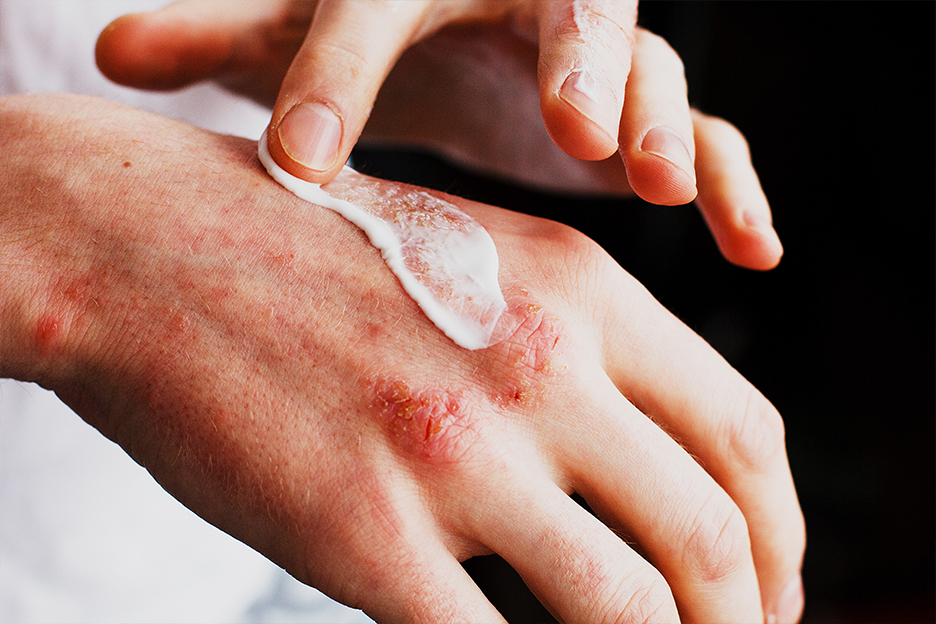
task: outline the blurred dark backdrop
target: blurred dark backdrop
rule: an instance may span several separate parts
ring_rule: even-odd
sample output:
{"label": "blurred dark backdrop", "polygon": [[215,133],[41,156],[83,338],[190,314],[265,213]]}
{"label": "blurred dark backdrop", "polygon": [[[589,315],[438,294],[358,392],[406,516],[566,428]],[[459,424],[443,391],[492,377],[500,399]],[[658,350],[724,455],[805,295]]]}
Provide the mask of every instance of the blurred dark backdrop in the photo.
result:
{"label": "blurred dark backdrop", "polygon": [[[734,122],[748,138],[785,247],[785,258],[774,272],[757,273],[733,267],[721,259],[696,210],[544,196],[463,173],[425,155],[359,150],[355,163],[372,174],[423,184],[478,200],[563,221],[592,236],[663,303],[697,331],[770,398],[786,418],[789,456],[807,522],[808,544],[804,573],[807,600],[804,622],[926,623],[936,621],[936,461],[936,406],[934,402],[936,242],[936,100],[936,4],[929,2],[758,3],[642,2],[640,23],[667,38],[684,59],[693,105]],[[512,622],[549,621],[530,596],[519,591],[509,569],[494,556],[469,561],[465,565]]]}

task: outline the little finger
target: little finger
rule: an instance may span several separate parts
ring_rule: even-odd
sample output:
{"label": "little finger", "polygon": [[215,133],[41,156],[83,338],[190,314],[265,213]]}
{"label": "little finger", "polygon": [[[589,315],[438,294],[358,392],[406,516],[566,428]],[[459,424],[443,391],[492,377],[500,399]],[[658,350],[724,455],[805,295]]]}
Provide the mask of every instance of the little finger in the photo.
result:
{"label": "little finger", "polygon": [[738,130],[728,122],[693,110],[694,132],[697,151],[696,169],[699,180],[699,193],[696,202],[724,257],[735,264],[749,268],[763,270],[771,269],[779,263],[783,250],[778,236],[773,227],[770,208],[753,166],[747,142]]}

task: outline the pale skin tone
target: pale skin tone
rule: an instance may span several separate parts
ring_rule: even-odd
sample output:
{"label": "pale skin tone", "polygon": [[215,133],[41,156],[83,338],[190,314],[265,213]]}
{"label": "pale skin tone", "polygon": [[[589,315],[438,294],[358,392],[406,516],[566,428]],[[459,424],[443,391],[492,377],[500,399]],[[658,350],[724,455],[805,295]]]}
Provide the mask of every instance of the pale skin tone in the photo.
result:
{"label": "pale skin tone", "polygon": [[[486,227],[500,251],[500,281],[511,310],[506,340],[478,352],[457,348],[422,315],[357,228],[328,210],[304,203],[272,182],[256,161],[254,144],[93,99],[73,96],[6,97],[0,109],[0,155],[6,180],[0,191],[0,375],[42,383],[141,463],[164,487],[202,517],[257,549],[302,580],[384,622],[499,621],[498,615],[456,562],[492,550],[503,556],[556,616],[566,622],[667,621],[760,621],[771,615],[793,622],[802,606],[798,586],[805,534],[784,448],[782,420],[769,402],[587,238],[561,225],[456,198],[447,198]],[[567,498],[579,492],[599,514],[601,523]],[[788,585],[795,589],[792,604],[780,598]]]}
{"label": "pale skin tone", "polygon": [[[269,150],[279,165],[294,175],[313,182],[325,182],[337,174],[357,140],[424,145],[478,170],[534,186],[593,194],[637,195],[652,203],[672,205],[696,201],[725,258],[740,266],[763,270],[775,267],[783,251],[743,137],[732,125],[689,109],[681,60],[663,40],[636,26],[637,3],[623,0],[461,0],[457,1],[285,0],[184,0],[157,12],[124,16],[107,28],[98,43],[97,56],[102,72],[118,82],[143,88],[171,89],[209,78],[272,107]],[[283,121],[294,112],[296,126]]]}
{"label": "pale skin tone", "polygon": [[[570,3],[557,2],[541,12],[549,3],[515,3],[509,6],[478,3],[440,3],[465,12],[436,11],[432,3],[406,2],[389,15],[384,11],[391,3],[324,3],[312,22],[314,3],[245,2],[241,3],[184,2],[157,14],[124,18],[106,31],[98,50],[99,61],[107,73],[124,82],[149,87],[171,87],[210,77],[263,102],[275,103],[271,128],[275,134],[287,110],[303,100],[324,105],[340,116],[342,127],[336,162],[343,162],[369,113],[377,88],[384,85],[363,135],[370,140],[424,144],[445,153],[465,164],[526,183],[542,185],[545,179],[551,187],[590,193],[638,194],[650,201],[673,204],[692,200],[698,187],[698,203],[725,256],[735,263],[754,268],[771,268],[779,259],[782,250],[770,224],[770,214],[740,134],[723,121],[690,112],[685,103],[685,88],[680,62],[664,42],[633,26],[633,8],[615,2],[616,13],[603,15],[611,20],[579,20],[578,24],[598,25],[586,33],[562,30],[570,24],[562,8]],[[658,573],[628,550],[626,556],[616,557],[622,545],[615,541],[607,574],[589,553],[590,549],[604,552],[603,537],[596,536],[596,526],[550,536],[572,544],[573,557],[556,546],[547,552],[561,551],[569,571],[563,582],[577,588],[557,587],[558,578],[543,579],[541,569],[555,569],[555,558],[533,561],[527,552],[517,552],[530,539],[508,533],[506,524],[485,530],[459,516],[459,527],[453,530],[454,514],[438,514],[428,519],[409,503],[394,509],[411,530],[423,521],[435,528],[444,527],[448,532],[437,540],[449,556],[459,559],[492,549],[502,554],[525,575],[526,580],[558,617],[572,621],[614,620],[619,614],[631,619],[674,620],[674,600],[684,621],[752,620],[758,588],[768,617],[778,611],[778,603],[786,585],[795,584],[802,553],[802,525],[788,473],[777,480],[788,493],[766,507],[775,515],[780,507],[787,506],[784,518],[772,518],[763,513],[764,492],[734,491],[725,482],[743,481],[742,477],[761,461],[755,452],[748,452],[741,470],[718,469],[730,463],[723,460],[707,467],[711,477],[727,491],[733,502],[705,504],[718,509],[697,512],[692,529],[677,522],[661,523],[658,517],[672,511],[659,503],[663,488],[653,497],[643,492],[646,503],[621,510],[621,500],[608,501],[609,495],[593,483],[595,475],[581,476],[594,468],[596,474],[609,468],[569,459],[564,436],[576,435],[567,430],[553,434],[548,446],[565,458],[567,472],[580,473],[577,481],[556,467],[563,462],[540,458],[540,465],[560,491],[581,491],[616,531],[628,536],[658,569]],[[326,564],[311,570],[307,561],[292,565],[276,550],[300,542],[317,541],[296,527],[317,526],[322,523],[342,522],[340,511],[317,509],[317,523],[294,521],[290,531],[270,527],[276,514],[290,515],[296,504],[268,497],[262,484],[252,484],[245,498],[208,505],[225,509],[217,521],[216,511],[195,508],[205,517],[263,551],[307,582],[315,584],[339,599],[360,606],[379,619],[389,621],[435,621],[445,619],[485,620],[495,618],[485,600],[450,567],[443,573],[445,559],[436,561],[421,535],[410,541],[402,540],[384,550],[382,556],[423,562],[425,566],[386,566],[382,573],[372,573],[372,586],[362,589],[359,577],[375,566],[374,541],[381,542],[378,530],[362,526],[357,537],[366,536],[369,560],[359,552],[354,560],[362,564],[350,574],[357,579],[326,582],[319,577],[336,571]],[[541,375],[549,379],[542,388],[561,388],[556,397],[543,390],[530,392],[525,374],[520,382],[500,388],[490,380],[511,379],[500,371],[490,373],[489,382],[438,388],[437,375],[427,375],[430,367],[409,371],[411,377],[421,377],[416,383],[401,373],[393,378],[361,377],[357,394],[376,396],[365,407],[347,413],[376,412],[385,425],[381,433],[393,441],[389,445],[412,463],[411,454],[435,468],[440,457],[461,456],[461,451],[452,453],[450,447],[474,449],[474,433],[480,429],[499,442],[512,439],[505,428],[490,428],[491,414],[510,409],[512,402],[541,419],[558,409],[567,393],[566,378],[553,379],[552,362],[567,355],[566,349],[549,350],[550,357],[530,357]],[[627,59],[617,67],[599,69],[613,82],[627,85],[627,94],[620,112],[585,108],[590,118],[569,101],[558,96],[570,58],[596,44],[622,50]],[[713,538],[708,546],[704,537],[684,537],[683,543],[703,545],[685,549],[707,551],[698,570],[704,590],[685,580],[685,555],[677,565],[672,554],[653,555],[653,547],[645,547],[639,529],[631,528],[636,516],[659,531],[656,547],[669,546],[674,535],[690,531],[715,533],[704,527],[702,516],[715,516],[714,524],[725,528],[728,538]],[[700,158],[688,166],[643,149],[647,131],[660,125],[675,131],[692,160],[697,152]],[[526,369],[522,354],[532,350],[539,355],[538,343],[553,343],[554,334],[544,329],[545,337],[532,332],[492,348],[493,359],[512,362],[515,367]],[[643,384],[646,404],[654,415],[668,408],[657,403],[672,403],[685,409],[678,396],[662,397],[660,373],[640,379],[626,395],[639,407],[637,386]],[[543,501],[543,488],[514,488],[504,474],[497,474],[501,481],[491,486],[491,466],[499,464],[487,454],[476,463],[487,467],[486,489],[501,494],[509,490],[517,500]],[[528,324],[552,330],[565,324],[540,323],[544,308],[524,283],[514,307],[517,320],[532,316]],[[456,481],[463,489],[447,489],[448,499],[432,509],[471,506],[471,484],[486,487],[466,477],[473,461],[467,465],[457,464]],[[305,167],[291,158],[281,144],[273,143],[270,150],[279,157],[281,166],[304,178],[322,182],[334,176],[339,166],[318,170]],[[751,548],[746,549],[758,577],[751,586],[751,573],[734,572],[745,567],[735,562],[727,566],[715,560],[734,557],[722,543],[748,542]],[[189,496],[202,504],[206,469],[198,466],[194,479],[174,464],[166,470],[174,476],[161,479],[180,479],[198,492]],[[681,428],[695,432],[699,445],[712,445],[709,454],[732,455],[712,441],[716,434],[686,417]],[[515,520],[534,533],[567,509],[561,504],[555,509],[543,509],[539,517]],[[214,469],[223,478],[239,481],[244,474],[258,470],[248,462]],[[243,530],[243,506],[253,509],[265,504],[271,517]],[[401,571],[411,570],[416,576],[440,579],[437,583],[393,588]],[[54,320],[40,319],[36,334],[41,344],[56,336],[58,325]],[[314,546],[300,549],[316,561],[346,561],[347,550],[322,555]],[[511,442],[499,447],[512,460],[530,470],[519,443]],[[780,621],[794,621],[802,605],[798,595],[780,611]],[[387,493],[379,488],[351,498],[355,508]],[[209,470],[220,460],[211,443],[193,444],[198,452],[207,452]],[[601,582],[576,581],[585,569],[598,568]],[[439,29],[449,23],[481,19],[484,28],[469,26]],[[753,390],[741,383],[734,400],[746,400]],[[620,143],[620,154],[596,164],[570,158],[597,159],[614,154]],[[628,588],[616,584],[616,579],[633,576],[639,580]],[[323,500],[331,501],[333,491],[341,488],[329,480]],[[538,534],[536,545],[529,548],[539,554],[548,539]],[[425,465],[417,463],[415,470],[418,482],[426,478]],[[232,497],[227,484],[220,495],[207,495],[208,500]],[[465,71],[481,76],[465,89]],[[693,480],[683,475],[676,490],[684,491]],[[355,390],[344,375],[333,374],[343,380],[342,392]],[[590,413],[581,419],[600,427],[601,419]],[[522,352],[514,358],[497,355],[497,349]],[[545,410],[535,399],[538,394],[554,404]],[[620,389],[620,383],[609,374],[611,363],[607,361],[604,374]],[[354,461],[354,475],[372,463]],[[361,55],[360,39],[375,42]],[[371,33],[396,33],[395,37],[368,37],[368,28]],[[161,458],[167,453],[154,444],[149,450]],[[618,471],[642,472],[634,463],[628,469],[618,465]],[[402,54],[395,70],[387,76],[392,60]],[[295,462],[308,455],[296,450],[290,460]],[[478,119],[495,120],[478,131]],[[372,340],[392,350],[392,340]],[[747,590],[741,580],[725,582],[731,576],[747,578]],[[619,119],[618,140],[612,139],[614,123]],[[655,447],[647,437],[644,456]],[[577,519],[563,515],[561,527]],[[332,54],[341,49],[352,49],[356,54]],[[479,409],[476,399],[479,392],[486,393]],[[178,497],[186,501],[185,487],[179,487]],[[590,395],[595,393],[590,384],[580,384]],[[414,421],[421,436],[411,438]],[[779,544],[776,536],[786,534],[787,543]],[[750,509],[761,509],[753,523]],[[669,349],[685,348],[684,344],[670,343]],[[414,543],[419,545],[418,557],[411,553]],[[727,588],[715,590],[716,597],[709,596],[712,586]],[[649,596],[644,605],[633,596]],[[387,17],[399,19],[388,29]],[[774,430],[779,422],[773,414],[763,420],[775,420]],[[626,371],[631,378],[641,378],[635,371]],[[428,384],[433,387],[419,390],[417,383]],[[596,605],[604,605],[605,611],[596,614]],[[474,416],[479,411],[488,417],[479,420]],[[721,569],[713,575],[705,570],[712,568]],[[584,443],[579,450],[584,457],[587,447]],[[142,463],[149,463],[128,448]],[[405,357],[413,357],[408,344]],[[503,514],[500,506],[490,514]],[[537,75],[537,41],[540,45]],[[538,448],[531,455],[545,455]],[[422,601],[410,594],[424,594]],[[350,71],[358,79],[347,80]],[[222,418],[219,429],[229,424]],[[263,441],[275,443],[274,435]],[[527,483],[526,471],[519,480]],[[171,84],[152,83],[168,79]],[[487,54],[479,63],[479,52]],[[321,379],[322,389],[330,385]],[[449,594],[453,600],[439,599]],[[425,597],[434,596],[430,605]]]}

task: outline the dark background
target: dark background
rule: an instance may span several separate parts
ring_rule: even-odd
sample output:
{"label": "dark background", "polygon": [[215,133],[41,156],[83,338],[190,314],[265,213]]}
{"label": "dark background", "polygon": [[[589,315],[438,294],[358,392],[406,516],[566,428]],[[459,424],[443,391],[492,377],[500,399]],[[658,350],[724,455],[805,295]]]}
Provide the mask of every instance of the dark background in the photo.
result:
{"label": "dark background", "polygon": [[[936,408],[934,404],[936,187],[934,86],[936,82],[936,4],[929,2],[754,3],[642,2],[640,24],[666,37],[684,59],[693,105],[734,122],[747,137],[786,252],[780,266],[767,274],[738,269],[721,259],[696,210],[543,196],[460,172],[424,155],[358,151],[355,162],[365,170],[568,223],[593,237],[664,304],[709,341],[777,406],[786,420],[789,457],[807,522],[808,544],[804,568],[806,603],[804,622],[936,622],[936,510]],[[469,561],[465,565],[512,622],[549,621],[495,556]]]}

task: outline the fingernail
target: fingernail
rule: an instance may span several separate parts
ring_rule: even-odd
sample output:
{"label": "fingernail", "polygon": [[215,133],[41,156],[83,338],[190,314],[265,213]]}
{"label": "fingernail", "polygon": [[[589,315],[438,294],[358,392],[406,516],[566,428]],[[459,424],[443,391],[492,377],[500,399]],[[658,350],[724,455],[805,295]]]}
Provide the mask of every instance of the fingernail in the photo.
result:
{"label": "fingernail", "polygon": [[615,91],[609,83],[586,70],[578,70],[569,74],[559,91],[558,96],[604,130],[616,143],[617,139],[620,113],[620,105]]}
{"label": "fingernail", "polygon": [[325,171],[333,167],[337,159],[342,132],[341,120],[330,108],[320,103],[301,103],[287,112],[278,128],[278,136],[284,150],[289,157],[298,163],[312,170]]}
{"label": "fingernail", "polygon": [[797,575],[782,592],[775,606],[773,613],[768,616],[767,621],[772,623],[781,624],[785,624],[794,623],[798,621],[803,609],[804,603],[804,594],[801,575]]}
{"label": "fingernail", "polygon": [[764,232],[769,232],[773,231],[772,223],[768,217],[754,212],[747,211],[742,214],[743,223],[750,229],[756,230]]}
{"label": "fingernail", "polygon": [[681,169],[695,181],[694,165],[692,158],[686,144],[678,133],[666,126],[657,126],[646,133],[641,145],[641,151],[659,156],[665,159]]}
{"label": "fingernail", "polygon": [[779,237],[769,217],[758,213],[748,212],[744,212],[742,217],[744,225],[750,230],[757,232],[762,236],[773,240],[775,244],[780,245]]}

